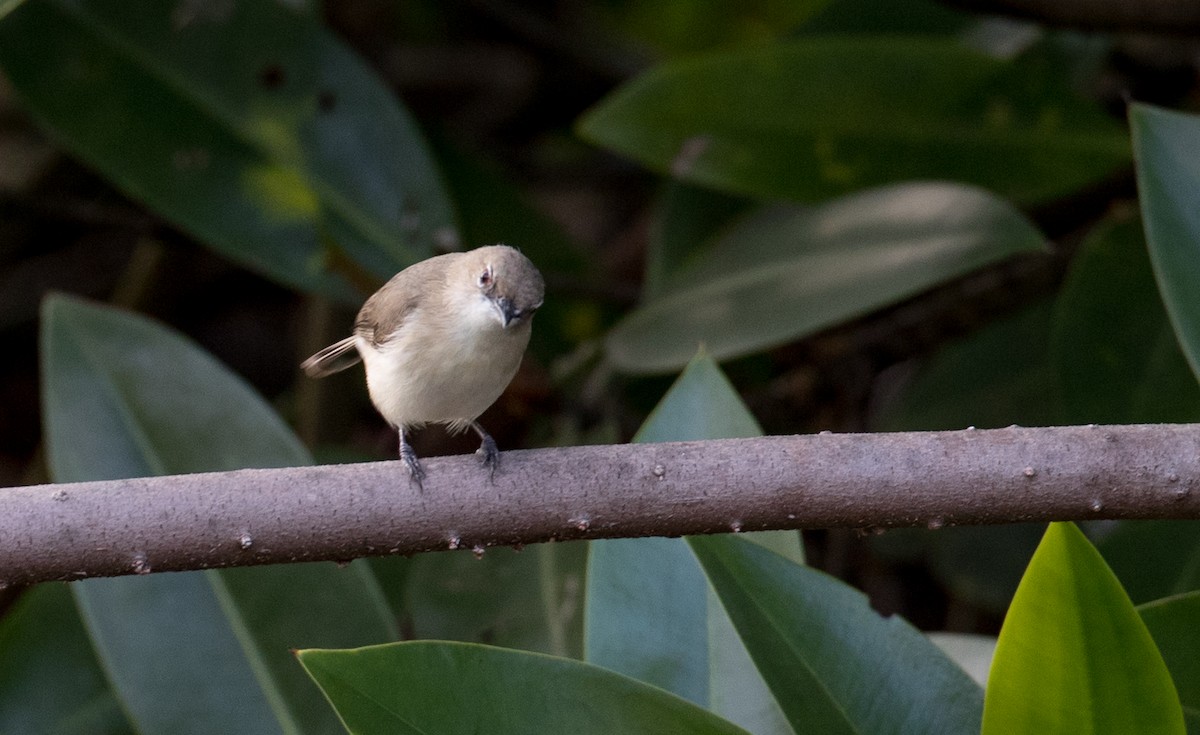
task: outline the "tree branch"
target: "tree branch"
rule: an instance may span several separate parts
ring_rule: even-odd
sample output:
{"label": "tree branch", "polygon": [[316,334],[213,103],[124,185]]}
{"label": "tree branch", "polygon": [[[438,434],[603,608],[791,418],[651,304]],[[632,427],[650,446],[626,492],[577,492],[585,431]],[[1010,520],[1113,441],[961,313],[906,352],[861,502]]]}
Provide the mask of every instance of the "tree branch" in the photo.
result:
{"label": "tree branch", "polygon": [[493,485],[473,456],[425,459],[428,476],[424,493],[419,493],[399,462],[242,471],[0,489],[0,580],[11,583],[308,560],[346,560],[362,556],[523,544],[558,539],[676,535],[781,528],[940,526],[1075,519],[1200,518],[1200,425],[1037,428],[882,434],[830,434],[719,441],[584,447],[505,452]]}
{"label": "tree branch", "polygon": [[1020,16],[1048,24],[1098,30],[1120,30],[1153,32],[1171,34],[1193,34],[1200,30],[1200,4],[1192,0],[944,0],[950,5],[973,11]]}

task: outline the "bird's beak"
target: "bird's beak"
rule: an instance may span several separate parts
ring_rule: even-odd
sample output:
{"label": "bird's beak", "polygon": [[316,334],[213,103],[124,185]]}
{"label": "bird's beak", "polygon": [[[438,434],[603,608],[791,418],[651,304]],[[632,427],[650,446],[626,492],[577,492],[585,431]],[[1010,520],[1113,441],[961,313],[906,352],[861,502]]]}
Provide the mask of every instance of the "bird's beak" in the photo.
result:
{"label": "bird's beak", "polygon": [[505,297],[499,297],[493,300],[500,317],[501,323],[503,328],[507,328],[523,316],[523,312],[515,306],[511,300]]}

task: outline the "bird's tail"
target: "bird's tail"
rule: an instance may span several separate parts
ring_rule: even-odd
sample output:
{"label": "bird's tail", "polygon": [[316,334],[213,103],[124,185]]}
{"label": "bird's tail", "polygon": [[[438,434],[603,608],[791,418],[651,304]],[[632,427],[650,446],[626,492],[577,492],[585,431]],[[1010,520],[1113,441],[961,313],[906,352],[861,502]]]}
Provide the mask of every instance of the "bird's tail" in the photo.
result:
{"label": "bird's tail", "polygon": [[351,336],[337,342],[321,350],[304,361],[301,365],[302,370],[310,377],[319,378],[341,371],[359,362],[361,358],[356,348],[355,337]]}

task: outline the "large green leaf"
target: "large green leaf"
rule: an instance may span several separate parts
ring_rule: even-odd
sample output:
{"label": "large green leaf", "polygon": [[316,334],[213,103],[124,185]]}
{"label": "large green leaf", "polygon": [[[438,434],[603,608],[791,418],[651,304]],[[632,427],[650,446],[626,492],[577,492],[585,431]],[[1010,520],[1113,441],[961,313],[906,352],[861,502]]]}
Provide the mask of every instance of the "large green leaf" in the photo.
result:
{"label": "large green leaf", "polygon": [[902,387],[900,394],[885,405],[873,422],[873,429],[879,431],[949,430],[974,426],[981,428],[997,428],[1015,424],[1026,426],[1061,425],[1065,414],[1057,398],[1057,378],[1052,369],[1047,347],[1052,323],[1053,303],[1041,302],[1000,320],[963,339],[945,346],[927,361]]}
{"label": "large green leaf", "polygon": [[1138,611],[1163,658],[1170,673],[1181,702],[1188,732],[1193,735],[1200,732],[1200,624],[1200,591],[1157,600],[1140,606]]}
{"label": "large green leaf", "polygon": [[685,369],[649,415],[633,439],[634,443],[649,443],[730,438],[746,438],[762,436],[763,432],[757,421],[742,401],[736,390],[709,354],[702,350],[690,359]]}
{"label": "large green leaf", "polygon": [[1196,205],[1194,194],[1200,186],[1200,159],[1195,155],[1200,143],[1200,117],[1161,109],[1136,103],[1130,107],[1129,115],[1132,128],[1140,198],[1142,206],[1146,238],[1159,288],[1179,340],[1195,374],[1200,376],[1200,305],[1195,297],[1200,291],[1200,209]]}
{"label": "large green leaf", "polygon": [[[413,638],[485,643],[564,656],[581,655],[581,601],[586,559],[586,542],[542,544],[519,551],[492,547],[479,559],[469,550],[417,556],[408,561],[408,574],[402,586],[398,609],[409,621]],[[392,559],[372,560],[376,569]]]}
{"label": "large green leaf", "polygon": [[1022,580],[1001,629],[989,678],[983,724],[983,735],[1017,733],[1129,733],[1133,732],[1184,733],[1184,720],[1169,672],[1151,637],[1116,578],[1096,550],[1072,523],[1051,523]]}
{"label": "large green leaf", "polygon": [[[656,685],[713,710],[754,733],[788,732],[778,708],[721,608],[710,599],[712,594],[693,554],[682,539],[646,538],[598,541],[590,543],[586,601],[585,651],[588,661]],[[761,429],[718,366],[701,352],[689,364],[639,430],[634,442],[656,442],[761,436]],[[797,532],[747,534],[763,543],[774,543],[794,558],[803,558]]]}
{"label": "large green leaf", "polygon": [[1144,423],[1196,421],[1200,416],[1200,389],[1184,358],[1164,310],[1143,241],[1141,225],[1135,217],[1105,222],[1083,243],[1056,303],[1051,340],[1051,354],[1061,386],[1061,394],[1070,423]]}
{"label": "large green leaf", "polygon": [[585,602],[585,658],[590,662],[654,685],[702,706],[709,705],[709,660],[705,578],[685,544],[679,538],[607,539],[590,544]]}
{"label": "large green leaf", "polygon": [[[709,702],[708,633],[705,580],[689,549],[680,539],[645,538],[596,541],[589,544],[585,617],[585,654],[588,661],[662,688],[706,707]],[[702,355],[695,357],[636,434],[635,443],[704,438],[762,435],[755,422],[711,358]]]}
{"label": "large green leaf", "polygon": [[692,537],[688,540],[758,668],[796,732],[845,733],[977,733],[982,703],[982,690],[921,633],[897,617],[884,618],[871,609],[864,595],[828,575],[795,563],[742,538],[727,536]]}
{"label": "large green leaf", "polygon": [[583,117],[578,126],[582,136],[678,178],[740,194],[812,200],[907,178],[938,178],[971,182],[1023,200],[1034,200],[1070,191],[1124,165],[1129,156],[1126,134],[1099,107],[1073,96],[1064,77],[990,58],[947,39],[928,37],[813,37],[686,60],[656,68],[616,91]]}
{"label": "large green leaf", "polygon": [[979,189],[943,183],[911,183],[874,189],[814,208],[770,205],[740,220],[689,266],[666,276],[658,297],[631,313],[613,329],[606,342],[608,354],[620,368],[638,372],[662,372],[682,367],[702,343],[718,360],[743,355],[794,340],[828,326],[858,316],[1014,254],[1041,249],[1045,241],[1029,221],[1009,205]]}
{"label": "large green leaf", "polygon": [[301,650],[298,658],[325,693],[351,732],[372,735],[476,734],[484,732],[494,735],[539,733],[610,734],[741,733],[745,731],[669,693],[595,666],[562,658],[472,644],[441,642],[408,642],[343,651]]}
{"label": "large green leaf", "polygon": [[[290,659],[289,649],[309,645],[352,646],[396,637],[379,590],[366,567],[356,563],[342,570],[328,563],[88,580],[71,586],[107,675],[139,732],[331,732],[337,720],[314,700],[311,684]],[[249,386],[183,337],[138,316],[53,296],[44,304],[42,341],[45,438],[52,475],[59,482],[308,463],[307,454],[282,421]],[[152,571],[155,559],[141,556],[133,539],[126,541],[131,564]]]}
{"label": "large green leaf", "polygon": [[[708,632],[708,668],[710,676],[709,709],[756,735],[790,735],[794,732],[773,692],[764,680],[741,637],[715,592],[706,584]],[[747,539],[769,549],[769,539],[783,541],[784,550],[794,561],[803,562],[796,557],[798,550],[797,532],[758,532],[747,535]],[[693,555],[692,564],[698,564]]]}
{"label": "large green leaf", "polygon": [[43,301],[41,347],[46,450],[52,474],[57,482],[68,482],[234,469],[249,466],[292,466],[310,463],[307,452],[280,417],[245,382],[181,335],[143,317],[57,294]]}
{"label": "large green leaf", "polygon": [[79,582],[72,587],[83,620],[113,688],[139,733],[191,733],[234,732],[239,727],[258,733],[286,733],[292,728],[280,721],[223,614],[204,574],[186,574],[147,579],[125,578]]}
{"label": "large green leaf", "polygon": [[128,3],[121,0],[47,0],[24,4],[0,22],[0,66],[35,118],[75,154],[165,218],[226,255],[289,284],[345,295],[354,293],[332,270],[327,247],[337,245],[378,275],[386,276],[430,252],[434,238],[454,239],[451,209],[416,126],[379,80],[348,49],[321,28],[311,13],[299,13],[290,3]]}
{"label": "large green leaf", "polygon": [[25,593],[19,603],[0,620],[0,732],[33,735],[127,735],[133,732],[111,691],[65,584],[43,584]]}
{"label": "large green leaf", "polygon": [[1160,598],[1200,589],[1200,523],[1189,520],[1161,520],[1157,521],[1122,521],[1107,529],[1096,541],[1097,546],[1131,598],[1136,603],[1146,603]]}
{"label": "large green leaf", "polygon": [[717,234],[739,215],[744,215],[753,205],[754,201],[670,180],[666,184],[657,204],[655,222],[647,245],[645,274],[642,285],[642,301],[657,297],[661,292],[664,283],[676,273],[713,246]]}

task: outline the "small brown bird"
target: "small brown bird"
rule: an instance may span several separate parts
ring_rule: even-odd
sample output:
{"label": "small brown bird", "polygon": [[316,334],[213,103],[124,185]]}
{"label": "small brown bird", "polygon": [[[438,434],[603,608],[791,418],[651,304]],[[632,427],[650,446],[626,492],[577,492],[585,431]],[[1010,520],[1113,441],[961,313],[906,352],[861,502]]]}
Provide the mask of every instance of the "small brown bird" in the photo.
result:
{"label": "small brown bird", "polygon": [[420,488],[426,476],[405,432],[428,423],[446,424],[453,433],[472,427],[482,441],[478,452],[492,476],[500,458],[496,443],[476,419],[500,396],[517,371],[530,338],[532,317],[544,299],[544,280],[534,264],[516,249],[500,244],[466,252],[441,255],[419,262],[399,272],[365,302],[355,321],[352,335],[322,350],[300,365],[310,377],[322,377],[364,361],[370,398],[379,412],[399,434],[399,453]]}

